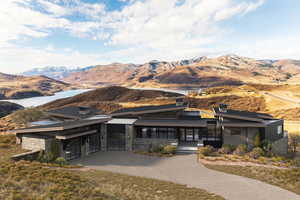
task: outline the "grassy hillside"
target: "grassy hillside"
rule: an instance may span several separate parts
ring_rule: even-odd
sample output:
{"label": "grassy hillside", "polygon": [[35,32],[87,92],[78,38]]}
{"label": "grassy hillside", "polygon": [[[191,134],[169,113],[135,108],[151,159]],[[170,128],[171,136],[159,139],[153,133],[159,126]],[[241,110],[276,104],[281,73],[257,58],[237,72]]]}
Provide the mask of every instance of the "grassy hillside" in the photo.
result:
{"label": "grassy hillside", "polygon": [[180,96],[179,94],[167,92],[148,90],[138,90],[125,88],[123,87],[114,86],[108,87],[101,88],[80,94],[73,97],[58,100],[49,103],[42,106],[42,108],[46,109],[50,109],[73,105],[82,105],[94,107],[98,108],[108,113],[121,108],[122,107],[118,104],[122,102],[129,103],[141,101],[148,101],[149,104],[151,104],[151,101],[158,98],[170,98]]}
{"label": "grassy hillside", "polygon": [[19,76],[6,75],[2,75],[1,77],[0,75],[0,100],[3,99],[19,99],[33,97],[48,95],[52,95],[56,92],[69,89],[72,87],[69,84],[43,76],[35,76],[31,77]]}

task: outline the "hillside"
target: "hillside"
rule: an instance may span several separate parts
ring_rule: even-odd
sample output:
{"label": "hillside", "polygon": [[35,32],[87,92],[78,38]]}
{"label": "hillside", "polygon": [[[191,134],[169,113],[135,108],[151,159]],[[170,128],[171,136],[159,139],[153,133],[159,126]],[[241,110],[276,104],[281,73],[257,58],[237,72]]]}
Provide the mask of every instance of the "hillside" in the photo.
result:
{"label": "hillside", "polygon": [[73,97],[57,100],[49,103],[42,106],[43,109],[53,109],[73,105],[83,105],[88,106],[95,107],[109,113],[113,111],[121,108],[120,103],[129,103],[127,102],[133,103],[139,101],[148,101],[150,104],[154,99],[161,98],[169,98],[180,96],[179,94],[167,92],[148,90],[140,90],[130,89],[122,87],[116,86],[107,87],[101,88],[80,94]]}
{"label": "hillside", "polygon": [[20,110],[18,109],[23,109],[23,107],[22,106],[17,104],[4,101],[0,101],[0,118],[10,114],[14,112],[15,111]]}
{"label": "hillside", "polygon": [[49,95],[53,95],[56,92],[69,89],[71,88],[71,85],[64,82],[60,81],[44,76],[35,76],[29,77],[12,75],[4,74],[0,74],[0,100],[5,99],[19,99],[33,97]]}
{"label": "hillside", "polygon": [[74,83],[79,83],[91,86],[108,85],[120,85],[132,87],[153,87],[176,88],[188,88],[211,87],[225,85],[240,85],[244,83],[267,84],[296,84],[300,83],[300,61],[294,60],[257,60],[250,58],[233,55],[227,55],[214,58],[201,57],[193,59],[172,62],[158,61],[154,60],[140,65],[132,64],[125,64],[115,63],[108,65],[100,65],[81,72],[73,72],[63,79],[65,82]]}

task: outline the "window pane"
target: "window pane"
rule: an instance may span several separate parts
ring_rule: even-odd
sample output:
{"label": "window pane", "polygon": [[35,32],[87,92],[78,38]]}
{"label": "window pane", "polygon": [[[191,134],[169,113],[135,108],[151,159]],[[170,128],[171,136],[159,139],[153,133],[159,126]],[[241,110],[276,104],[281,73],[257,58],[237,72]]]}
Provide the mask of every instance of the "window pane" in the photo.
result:
{"label": "window pane", "polygon": [[171,139],[175,139],[176,137],[176,129],[174,128],[169,128],[168,131],[168,138]]}

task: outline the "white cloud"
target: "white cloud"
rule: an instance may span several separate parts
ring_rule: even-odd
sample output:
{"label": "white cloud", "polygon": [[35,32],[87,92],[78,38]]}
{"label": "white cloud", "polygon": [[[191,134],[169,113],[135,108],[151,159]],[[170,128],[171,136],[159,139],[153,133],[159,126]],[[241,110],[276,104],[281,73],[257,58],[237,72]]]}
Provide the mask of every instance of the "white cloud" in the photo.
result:
{"label": "white cloud", "polygon": [[[286,38],[263,40],[255,44],[249,42],[244,45],[236,45],[232,48],[218,46],[219,42],[225,39],[224,35],[228,34],[228,30],[223,28],[221,23],[234,17],[241,16],[254,11],[262,5],[266,0],[126,0],[118,0],[130,2],[119,11],[108,11],[103,3],[87,3],[82,0],[6,0],[1,2],[0,13],[0,26],[5,28],[0,28],[0,62],[0,66],[13,66],[15,70],[25,66],[29,68],[38,66],[55,65],[77,66],[111,62],[145,62],[152,59],[173,60],[203,55],[217,55],[231,52],[248,56],[262,57],[267,56],[290,57],[299,56],[300,48],[294,44],[299,44],[299,37],[290,38],[292,45],[285,43]],[[67,32],[71,35],[80,38],[89,38],[103,46],[102,42],[113,50],[100,55],[94,54],[83,54],[66,46],[64,50],[56,49],[54,44],[41,49],[12,45],[10,40],[18,40],[32,38],[45,37],[56,33],[56,29]],[[279,43],[280,48],[271,48],[275,41]]]}
{"label": "white cloud", "polygon": [[30,69],[33,67],[56,66],[67,66],[74,67],[91,65],[95,65],[101,63],[106,63],[105,60],[102,60],[100,55],[94,54],[82,54],[75,50],[71,49],[65,49],[62,51],[57,50],[51,45],[44,49],[31,48],[27,47],[22,48],[12,45],[10,45],[5,48],[0,48],[0,71],[6,73],[19,73]]}

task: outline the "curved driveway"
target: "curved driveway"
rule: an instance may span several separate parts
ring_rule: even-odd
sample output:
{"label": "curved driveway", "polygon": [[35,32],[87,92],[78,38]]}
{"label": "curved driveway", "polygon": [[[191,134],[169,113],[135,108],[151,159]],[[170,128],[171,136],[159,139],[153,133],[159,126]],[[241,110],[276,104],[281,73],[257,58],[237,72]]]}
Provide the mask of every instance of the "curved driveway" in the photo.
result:
{"label": "curved driveway", "polygon": [[196,155],[179,155],[168,158],[161,158],[139,155],[128,152],[100,152],[90,156],[74,161],[73,164],[81,164],[89,168],[109,171],[132,175],[164,180],[187,185],[191,187],[201,188],[213,193],[220,195],[229,200],[300,200],[300,196],[296,194],[280,188],[256,180],[224,173],[208,169],[199,163],[196,162]]}

